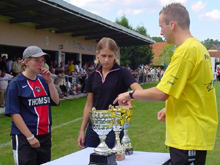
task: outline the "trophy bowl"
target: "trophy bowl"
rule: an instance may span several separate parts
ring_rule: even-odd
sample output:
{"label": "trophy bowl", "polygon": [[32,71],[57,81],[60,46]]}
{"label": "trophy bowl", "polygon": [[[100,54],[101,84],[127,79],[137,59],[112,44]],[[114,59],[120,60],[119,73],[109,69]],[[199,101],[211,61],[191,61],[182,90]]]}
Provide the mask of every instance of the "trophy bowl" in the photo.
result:
{"label": "trophy bowl", "polygon": [[126,107],[127,111],[124,124],[124,135],[121,142],[122,142],[122,146],[123,146],[125,150],[125,154],[128,155],[134,154],[133,153],[133,148],[131,144],[131,141],[128,135],[128,128],[131,126],[133,113],[134,106],[130,107],[132,108],[127,108]]}
{"label": "trophy bowl", "polygon": [[94,149],[95,152],[91,154],[90,155],[90,161],[89,165],[103,164],[104,165],[116,165],[115,154],[111,152],[111,149],[107,146],[105,142],[106,136],[112,129],[113,128],[114,114],[115,113],[110,110],[97,110],[94,108],[93,107],[91,112],[90,110],[90,114],[89,114],[92,125],[93,130],[98,134],[100,140],[100,144]]}
{"label": "trophy bowl", "polygon": [[120,106],[116,106],[112,108],[114,112],[114,119],[113,126],[113,130],[115,133],[115,145],[112,149],[112,152],[116,154],[116,160],[120,161],[124,159],[125,159],[125,153],[124,148],[121,144],[120,138],[119,137],[120,133],[122,130],[123,129],[125,120],[126,114],[127,109],[124,109]]}

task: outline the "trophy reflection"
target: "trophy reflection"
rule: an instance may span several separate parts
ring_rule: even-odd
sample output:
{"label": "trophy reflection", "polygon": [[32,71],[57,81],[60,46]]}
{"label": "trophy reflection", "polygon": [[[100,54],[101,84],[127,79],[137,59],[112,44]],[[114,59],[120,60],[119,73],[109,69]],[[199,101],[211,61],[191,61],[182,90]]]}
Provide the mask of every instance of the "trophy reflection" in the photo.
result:
{"label": "trophy reflection", "polygon": [[125,154],[128,155],[134,154],[133,153],[133,148],[131,144],[131,141],[128,135],[128,129],[131,125],[132,120],[133,112],[134,107],[130,107],[132,108],[127,108],[127,113],[125,118],[124,127],[124,135],[121,142],[122,142],[122,146],[123,146],[125,150]]}
{"label": "trophy reflection", "polygon": [[91,112],[90,110],[90,119],[92,123],[92,127],[93,129],[98,135],[100,139],[100,143],[94,150],[95,152],[90,154],[90,161],[89,165],[96,165],[100,164],[101,165],[117,165],[115,157],[115,154],[111,152],[111,149],[107,146],[105,142],[106,136],[112,129],[113,127],[114,116],[114,112],[111,109],[107,110],[97,110],[94,108],[93,107]]}
{"label": "trophy reflection", "polygon": [[115,134],[115,146],[112,148],[112,152],[115,153],[116,159],[118,161],[124,160],[125,158],[125,152],[123,146],[121,144],[120,138],[119,136],[122,129],[123,129],[126,115],[126,111],[128,110],[122,108],[121,106],[115,106],[115,109],[114,107],[110,107],[113,109],[114,113],[113,132],[114,130]]}

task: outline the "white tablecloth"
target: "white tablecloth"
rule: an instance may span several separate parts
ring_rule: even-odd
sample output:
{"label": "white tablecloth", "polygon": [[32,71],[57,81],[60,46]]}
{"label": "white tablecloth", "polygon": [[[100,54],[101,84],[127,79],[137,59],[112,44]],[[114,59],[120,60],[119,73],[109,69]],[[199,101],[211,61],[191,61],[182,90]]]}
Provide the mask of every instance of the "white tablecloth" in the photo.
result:
{"label": "white tablecloth", "polygon": [[[149,152],[133,151],[135,152],[131,155],[126,155],[125,159],[121,161],[117,161],[117,165],[160,165],[167,161],[170,157],[169,153],[163,153]],[[87,148],[65,156],[60,158],[44,164],[45,165],[87,165],[89,164],[90,154],[94,152],[94,148]]]}

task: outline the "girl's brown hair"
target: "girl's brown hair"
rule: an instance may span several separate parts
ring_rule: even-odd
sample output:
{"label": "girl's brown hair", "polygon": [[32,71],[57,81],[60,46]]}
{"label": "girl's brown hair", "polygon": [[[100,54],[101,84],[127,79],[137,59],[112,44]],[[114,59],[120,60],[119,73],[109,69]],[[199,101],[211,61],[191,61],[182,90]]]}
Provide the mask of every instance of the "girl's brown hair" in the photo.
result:
{"label": "girl's brown hair", "polygon": [[[23,59],[20,65],[20,72],[21,72],[25,71],[26,67],[24,60]],[[28,61],[32,58],[30,57],[25,60],[29,60]]]}
{"label": "girl's brown hair", "polygon": [[[101,50],[105,48],[107,48],[112,51],[115,53],[113,54],[116,54],[118,50],[118,47],[116,43],[113,39],[105,37],[103,38],[98,42],[97,49],[98,54],[100,51]],[[98,58],[97,57],[96,55],[96,60],[93,62],[96,64],[100,64],[100,62]],[[119,60],[117,58],[114,60],[114,64],[115,63],[119,64]]]}

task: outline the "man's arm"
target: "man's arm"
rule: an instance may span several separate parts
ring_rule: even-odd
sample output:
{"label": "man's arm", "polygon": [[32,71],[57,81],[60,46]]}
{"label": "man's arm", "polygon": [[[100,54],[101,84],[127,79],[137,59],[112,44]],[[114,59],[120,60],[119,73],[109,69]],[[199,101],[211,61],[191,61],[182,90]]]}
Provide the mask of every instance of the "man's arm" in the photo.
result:
{"label": "man's arm", "polygon": [[[143,90],[135,90],[135,92],[133,94],[133,98],[137,100],[148,101],[150,102],[155,101],[166,101],[169,96],[165,93],[161,91],[155,87],[152,88]],[[126,93],[119,94],[117,98],[116,98],[113,103],[114,105],[117,101],[120,105],[126,106],[128,101],[132,100],[131,99],[130,94],[129,96],[129,92],[124,92]]]}

